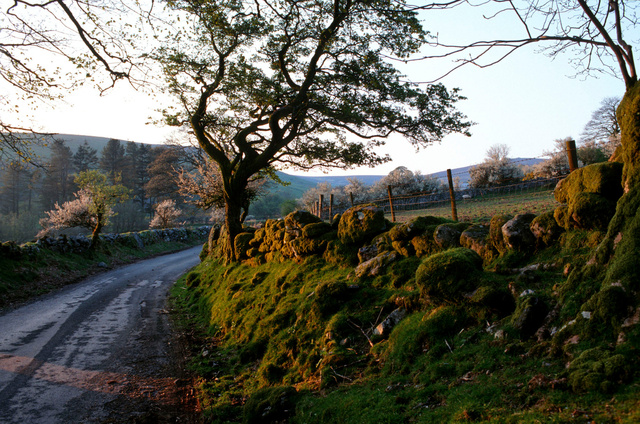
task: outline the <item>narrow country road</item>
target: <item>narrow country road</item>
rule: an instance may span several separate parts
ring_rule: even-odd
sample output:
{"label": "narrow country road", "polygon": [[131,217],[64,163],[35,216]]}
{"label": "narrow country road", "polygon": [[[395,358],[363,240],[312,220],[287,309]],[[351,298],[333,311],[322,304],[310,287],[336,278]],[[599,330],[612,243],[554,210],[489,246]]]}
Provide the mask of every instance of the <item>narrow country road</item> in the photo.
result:
{"label": "narrow country road", "polygon": [[185,271],[199,263],[198,254],[201,248],[197,247],[180,252],[146,260],[106,272],[43,297],[19,308],[0,313],[0,424],[25,423],[51,424],[60,423],[190,422],[189,414],[180,403],[180,389],[184,384],[171,360],[172,346],[166,306],[167,290]]}

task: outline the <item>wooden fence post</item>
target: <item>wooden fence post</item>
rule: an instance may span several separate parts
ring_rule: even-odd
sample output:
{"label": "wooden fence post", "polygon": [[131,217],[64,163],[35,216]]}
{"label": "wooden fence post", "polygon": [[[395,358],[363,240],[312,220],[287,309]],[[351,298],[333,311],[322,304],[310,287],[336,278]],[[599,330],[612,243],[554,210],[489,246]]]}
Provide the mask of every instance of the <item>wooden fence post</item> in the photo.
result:
{"label": "wooden fence post", "polygon": [[313,206],[313,210],[312,213],[317,216],[319,215],[318,212],[318,201],[315,201]]}
{"label": "wooden fence post", "polygon": [[578,169],[578,165],[577,152],[575,140],[566,140],[566,147],[568,158],[569,165],[570,169],[570,173]]}
{"label": "wooden fence post", "polygon": [[323,208],[324,196],[325,195],[321,194],[319,196],[319,203],[318,216],[321,220],[322,218],[322,212]]}
{"label": "wooden fence post", "polygon": [[388,185],[388,192],[390,209],[392,220],[392,222],[395,222],[395,214],[393,206],[393,200],[392,189],[391,185]]}
{"label": "wooden fence post", "polygon": [[457,222],[458,220],[456,204],[455,199],[455,193],[453,184],[452,179],[451,169],[447,169],[447,176],[448,180],[450,197],[451,201],[452,217],[453,220]]}
{"label": "wooden fence post", "polygon": [[354,203],[354,197],[352,192],[349,192],[350,197],[351,207],[355,206]]}

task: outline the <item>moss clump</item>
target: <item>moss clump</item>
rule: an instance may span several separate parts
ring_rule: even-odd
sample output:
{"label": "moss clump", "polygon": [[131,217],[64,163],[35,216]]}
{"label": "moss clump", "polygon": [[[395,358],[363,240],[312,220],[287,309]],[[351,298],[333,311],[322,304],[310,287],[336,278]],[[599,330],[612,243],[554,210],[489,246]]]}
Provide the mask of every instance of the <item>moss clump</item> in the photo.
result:
{"label": "moss clump", "polygon": [[[470,298],[470,302],[479,305],[483,308],[490,314],[495,313],[500,318],[506,317],[514,311],[516,305],[510,291],[506,287],[490,286],[482,286],[477,289]],[[486,320],[489,318],[488,316],[483,316],[479,318]]]}
{"label": "moss clump", "polygon": [[297,397],[297,393],[294,387],[288,386],[282,387],[267,387],[259,390],[252,394],[246,403],[243,409],[243,424],[265,424],[286,422],[287,418],[295,411],[295,404]]}
{"label": "moss clump", "polygon": [[532,336],[542,325],[546,317],[549,312],[549,308],[544,298],[536,295],[531,295],[527,296],[522,296],[518,298],[516,309],[512,316],[511,322],[514,327],[519,331],[520,335],[523,339],[527,339]]}
{"label": "moss clump", "polygon": [[342,307],[347,299],[348,293],[348,286],[343,282],[340,281],[336,282],[322,282],[316,287],[313,307],[320,317],[325,317],[336,312]]}
{"label": "moss clump", "polygon": [[343,244],[352,245],[362,245],[367,243],[375,236],[385,231],[387,226],[383,211],[374,205],[363,205],[349,209],[343,214],[338,227],[338,237]]}
{"label": "moss clump", "polygon": [[569,371],[569,384],[574,391],[579,393],[583,393],[591,391],[599,391],[605,393],[611,393],[615,391],[619,383],[623,382],[629,377],[630,371],[628,362],[623,355],[608,351],[601,348],[594,348],[586,350],[576,359],[570,364]]}
{"label": "moss clump", "polygon": [[476,287],[482,271],[482,259],[475,251],[465,248],[455,248],[427,257],[416,270],[416,283],[420,288],[422,295],[429,298],[455,302],[463,300],[463,294],[473,291]]}

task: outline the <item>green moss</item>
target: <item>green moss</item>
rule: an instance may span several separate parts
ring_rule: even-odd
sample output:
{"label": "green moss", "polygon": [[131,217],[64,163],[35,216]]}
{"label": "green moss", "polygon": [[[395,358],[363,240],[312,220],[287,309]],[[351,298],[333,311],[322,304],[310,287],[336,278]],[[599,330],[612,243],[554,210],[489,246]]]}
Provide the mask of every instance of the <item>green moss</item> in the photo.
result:
{"label": "green moss", "polygon": [[416,283],[419,287],[423,296],[434,299],[457,302],[463,300],[463,294],[473,291],[477,286],[482,270],[482,259],[475,251],[465,248],[455,248],[427,257],[418,268],[416,272]]}
{"label": "green moss", "polygon": [[616,162],[604,162],[586,166],[573,172],[558,184],[554,192],[555,197],[558,202],[568,204],[580,193],[587,193],[598,194],[614,202],[622,195],[622,163]]}
{"label": "green moss", "polygon": [[281,387],[270,387],[261,389],[255,392],[247,401],[243,409],[243,423],[248,424],[265,424],[286,422],[287,418],[295,411],[295,405],[297,398],[297,393],[294,387],[287,386]]}
{"label": "green moss", "polygon": [[599,348],[587,349],[577,358],[572,362],[569,368],[569,383],[571,387],[575,392],[582,393],[592,391],[599,391],[605,393],[611,393],[615,391],[620,383],[626,380],[629,376],[630,371],[628,360],[622,355]]}
{"label": "green moss", "polygon": [[587,229],[606,230],[611,219],[615,212],[616,206],[615,202],[597,194],[589,193],[579,193],[570,201],[568,213],[572,222],[577,228]]}
{"label": "green moss", "polygon": [[493,248],[498,252],[502,254],[508,250],[506,245],[504,239],[502,232],[502,226],[508,222],[514,216],[503,214],[499,214],[493,216],[490,222],[489,239]]}
{"label": "green moss", "polygon": [[550,211],[535,217],[531,223],[531,230],[536,238],[537,248],[549,246],[558,239],[562,231],[562,227],[558,225],[555,215],[555,211]]}
{"label": "green moss", "polygon": [[333,231],[332,227],[329,223],[323,222],[315,222],[317,223],[312,223],[305,225],[302,229],[302,235],[307,238],[313,239],[327,234]]}

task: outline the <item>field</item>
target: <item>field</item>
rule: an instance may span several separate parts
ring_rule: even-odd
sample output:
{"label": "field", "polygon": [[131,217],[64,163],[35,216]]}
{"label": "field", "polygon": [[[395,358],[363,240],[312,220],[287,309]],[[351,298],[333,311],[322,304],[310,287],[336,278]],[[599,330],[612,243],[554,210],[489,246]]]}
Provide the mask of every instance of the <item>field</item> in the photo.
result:
{"label": "field", "polygon": [[[469,199],[456,200],[458,220],[463,222],[488,223],[493,215],[500,214],[506,214],[533,213],[537,215],[553,210],[560,205],[554,198],[552,189],[542,191],[526,192],[510,195],[487,196]],[[396,221],[402,222],[407,221],[417,216],[427,215],[450,218],[452,214],[450,202],[437,202],[432,207],[416,210],[401,210],[395,212]],[[387,212],[387,218],[391,219],[391,214]]]}

